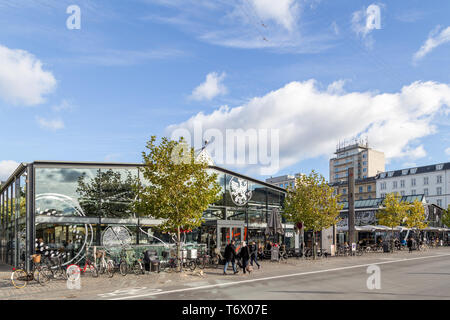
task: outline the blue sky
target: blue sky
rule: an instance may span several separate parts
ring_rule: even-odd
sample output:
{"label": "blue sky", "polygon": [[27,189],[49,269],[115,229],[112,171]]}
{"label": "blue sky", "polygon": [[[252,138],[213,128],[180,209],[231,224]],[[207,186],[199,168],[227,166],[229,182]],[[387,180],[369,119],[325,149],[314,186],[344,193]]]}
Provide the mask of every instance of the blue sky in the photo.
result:
{"label": "blue sky", "polygon": [[[450,3],[446,0],[432,1],[405,0],[376,2],[353,0],[234,0],[230,1],[180,0],[98,0],[50,1],[0,0],[0,123],[4,137],[0,143],[0,178],[4,179],[15,163],[40,160],[106,161],[140,162],[145,143],[153,135],[170,135],[169,128],[191,128],[194,120],[203,119],[205,128],[227,129],[250,128],[279,129],[280,138],[280,174],[308,172],[313,168],[328,177],[328,161],[338,140],[367,135],[374,148],[387,152],[387,170],[450,161],[449,103],[450,99],[450,24],[448,18]],[[66,8],[73,3],[81,8],[81,30],[68,30]],[[371,4],[380,8],[380,29],[366,29],[367,9]],[[250,165],[236,169],[260,178],[265,178]],[[232,169],[236,166],[223,164]]]}

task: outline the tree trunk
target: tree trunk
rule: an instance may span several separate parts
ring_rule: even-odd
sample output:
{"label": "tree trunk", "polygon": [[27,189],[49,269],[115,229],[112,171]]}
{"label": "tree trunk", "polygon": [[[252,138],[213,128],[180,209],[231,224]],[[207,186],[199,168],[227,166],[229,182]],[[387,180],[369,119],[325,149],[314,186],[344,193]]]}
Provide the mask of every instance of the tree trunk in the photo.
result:
{"label": "tree trunk", "polygon": [[316,238],[315,235],[315,231],[313,231],[313,241],[312,245],[313,255],[313,260],[317,259],[316,258],[316,253],[315,243],[316,239],[315,241]]}
{"label": "tree trunk", "polygon": [[183,260],[181,256],[181,250],[180,245],[181,247],[181,241],[180,226],[178,226],[177,229],[177,256],[180,263],[179,267],[180,273],[182,270]]}
{"label": "tree trunk", "polygon": [[392,254],[394,251],[394,242],[395,244],[394,239],[394,228],[392,228],[391,233],[391,250],[390,250]]}

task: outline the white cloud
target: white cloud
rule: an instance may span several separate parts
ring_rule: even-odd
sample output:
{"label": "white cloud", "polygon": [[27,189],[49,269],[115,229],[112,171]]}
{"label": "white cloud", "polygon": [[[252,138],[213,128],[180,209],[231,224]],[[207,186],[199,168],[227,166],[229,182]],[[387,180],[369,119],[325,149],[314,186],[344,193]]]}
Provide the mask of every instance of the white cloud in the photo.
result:
{"label": "white cloud", "polygon": [[342,88],[342,82],[336,82],[330,87],[338,90],[319,90],[315,79],[303,82],[292,82],[279,89],[260,97],[255,97],[245,104],[234,108],[224,106],[209,114],[199,113],[185,122],[168,127],[166,131],[171,132],[178,128],[185,128],[192,132],[195,122],[201,122],[204,131],[208,129],[219,129],[225,137],[225,129],[279,129],[280,143],[280,170],[303,160],[320,156],[328,156],[334,152],[337,141],[359,136],[368,136],[370,145],[375,149],[384,151],[387,159],[400,158],[410,161],[427,155],[423,145],[417,145],[418,139],[436,133],[436,127],[433,123],[433,116],[450,108],[450,85],[433,82],[415,82],[394,93],[344,92]]}
{"label": "white cloud", "polygon": [[[291,31],[295,28],[297,24],[297,20],[299,12],[299,3],[295,0],[279,0],[275,1],[271,0],[251,0],[247,1],[243,1],[242,6],[239,10],[244,10],[248,11],[250,16],[254,14],[256,19],[264,21],[273,21],[287,30]],[[252,6],[245,9],[246,2]]]}
{"label": "white cloud", "polygon": [[225,72],[219,75],[219,74],[215,72],[210,72],[206,77],[205,83],[204,82],[194,89],[190,97],[191,99],[200,101],[201,100],[211,100],[217,96],[226,94],[228,90],[222,82],[226,76]]}
{"label": "white cloud", "polygon": [[217,0],[213,1],[175,0],[141,0],[147,2],[178,9],[177,14],[170,16],[163,16],[154,14],[148,15],[143,19],[151,20],[159,23],[170,24],[195,35],[200,40],[217,45],[236,48],[255,49],[265,48],[280,52],[313,53],[322,51],[331,47],[335,37],[331,35],[331,29],[323,33],[314,28],[312,32],[306,32],[304,28],[311,27],[309,23],[301,23],[301,12],[306,9],[313,10],[320,1],[316,0],[245,0],[233,1]]}
{"label": "white cloud", "polygon": [[46,119],[41,117],[37,117],[38,124],[42,127],[40,128],[48,129],[54,131],[62,129],[65,127],[63,120],[59,119]]}
{"label": "white cloud", "polygon": [[19,165],[19,163],[11,160],[2,160],[4,161],[0,161],[0,181],[3,181],[7,179]]}
{"label": "white cloud", "polygon": [[450,155],[450,147],[446,149],[445,152],[449,157]]}
{"label": "white cloud", "polygon": [[53,111],[55,112],[59,112],[63,111],[72,110],[73,106],[70,102],[64,99],[57,105],[54,105],[52,108]]}
{"label": "white cloud", "polygon": [[27,51],[15,49],[11,49],[0,45],[0,98],[9,103],[15,104],[32,105],[43,103],[45,101],[44,96],[52,92],[56,86],[56,80],[51,72],[43,70],[41,61]]}
{"label": "white cloud", "polygon": [[434,49],[439,46],[445,43],[450,42],[450,27],[441,30],[441,26],[437,26],[430,34],[428,38],[418,51],[413,55],[413,61],[416,62],[424,57]]}

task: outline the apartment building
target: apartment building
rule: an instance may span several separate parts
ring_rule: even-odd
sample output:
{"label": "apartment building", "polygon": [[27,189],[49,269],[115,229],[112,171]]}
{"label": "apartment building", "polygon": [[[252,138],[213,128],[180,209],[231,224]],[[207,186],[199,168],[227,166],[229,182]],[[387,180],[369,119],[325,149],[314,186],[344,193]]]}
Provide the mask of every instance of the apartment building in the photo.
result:
{"label": "apartment building", "polygon": [[285,188],[285,190],[288,186],[293,187],[295,187],[295,179],[301,176],[302,174],[303,173],[298,173],[294,175],[285,175],[276,177],[272,177],[265,180],[265,182],[274,185],[278,187]]}
{"label": "apartment building", "polygon": [[375,176],[380,173],[385,171],[385,157],[383,152],[375,150],[369,147],[368,141],[359,140],[355,140],[350,144],[344,143],[338,145],[335,152],[336,156],[330,159],[330,163],[329,167],[330,171],[329,180],[331,184],[338,182],[343,182],[347,183],[348,168],[354,167],[355,179],[364,179]]}
{"label": "apartment building", "polygon": [[[376,181],[375,177],[367,177],[369,178],[357,179],[355,181],[355,200],[359,200],[376,199]],[[347,181],[342,181],[329,184],[335,189],[335,194],[340,194],[340,201],[348,201],[348,185]]]}
{"label": "apartment building", "polygon": [[450,203],[450,162],[445,163],[435,164],[420,167],[403,169],[379,173],[376,177],[376,196],[381,198],[386,196],[389,193],[397,193],[401,195],[409,195],[424,194],[428,203],[437,205],[442,208],[447,208]]}

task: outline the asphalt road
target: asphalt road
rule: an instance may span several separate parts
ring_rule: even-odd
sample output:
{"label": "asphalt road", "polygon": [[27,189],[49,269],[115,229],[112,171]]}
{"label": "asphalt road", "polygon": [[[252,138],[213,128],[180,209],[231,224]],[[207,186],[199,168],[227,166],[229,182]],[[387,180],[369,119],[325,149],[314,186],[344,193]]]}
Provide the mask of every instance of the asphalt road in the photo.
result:
{"label": "asphalt road", "polygon": [[293,273],[257,279],[229,282],[224,285],[217,284],[186,288],[181,288],[154,293],[131,295],[120,299],[192,299],[196,300],[207,299],[233,300],[282,299],[333,299],[396,299],[450,299],[450,255],[429,257],[393,258],[387,257],[382,260],[378,259],[375,263],[380,269],[380,289],[368,289],[367,280],[373,273],[367,274],[367,268],[370,263],[358,264],[356,260],[354,264],[341,267],[324,269],[316,271]]}

